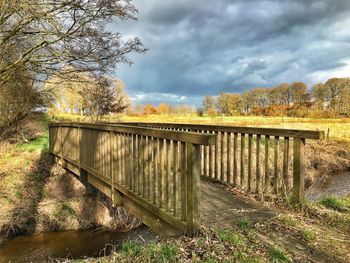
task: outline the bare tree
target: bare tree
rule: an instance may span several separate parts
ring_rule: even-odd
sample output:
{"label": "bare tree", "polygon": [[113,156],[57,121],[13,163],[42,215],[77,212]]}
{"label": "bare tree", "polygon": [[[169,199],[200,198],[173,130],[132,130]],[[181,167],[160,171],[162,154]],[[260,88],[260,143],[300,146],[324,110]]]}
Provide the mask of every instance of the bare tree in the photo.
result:
{"label": "bare tree", "polygon": [[[82,72],[90,72],[96,75],[104,75],[118,63],[132,63],[126,56],[131,52],[138,52],[142,53],[146,51],[139,39],[133,38],[123,42],[120,33],[113,33],[106,30],[106,25],[116,19],[122,21],[130,19],[136,19],[137,10],[129,0],[54,0],[14,0],[10,1],[0,0],[0,81],[5,81],[25,67],[28,71],[35,72],[38,81],[63,70],[72,70]],[[19,52],[10,52],[15,50]]]}

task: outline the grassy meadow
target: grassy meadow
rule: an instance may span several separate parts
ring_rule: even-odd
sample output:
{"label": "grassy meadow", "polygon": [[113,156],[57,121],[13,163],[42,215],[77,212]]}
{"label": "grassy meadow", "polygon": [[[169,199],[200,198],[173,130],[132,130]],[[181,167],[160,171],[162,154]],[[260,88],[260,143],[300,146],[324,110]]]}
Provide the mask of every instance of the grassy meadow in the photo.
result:
{"label": "grassy meadow", "polygon": [[[103,121],[108,121],[113,122],[117,121],[134,122],[163,122],[201,124],[224,125],[240,126],[263,127],[293,129],[314,130],[318,130],[325,131],[326,136],[329,129],[329,138],[339,140],[350,140],[350,118],[343,118],[339,119],[335,118],[305,118],[283,117],[248,116],[204,116],[202,117],[194,115],[179,115],[181,114],[172,115],[162,114],[156,115],[139,116],[117,115],[111,115],[103,118]],[[88,121],[88,118],[83,118],[79,115],[63,114],[55,115],[56,120],[69,121]]]}

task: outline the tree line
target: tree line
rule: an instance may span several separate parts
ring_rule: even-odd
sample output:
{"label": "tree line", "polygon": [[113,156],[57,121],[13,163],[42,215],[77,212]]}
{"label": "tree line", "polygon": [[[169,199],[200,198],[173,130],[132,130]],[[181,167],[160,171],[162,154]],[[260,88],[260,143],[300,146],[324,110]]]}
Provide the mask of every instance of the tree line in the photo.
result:
{"label": "tree line", "polygon": [[202,102],[203,110],[206,114],[213,115],[219,114],[230,115],[257,115],[270,116],[323,117],[350,116],[350,78],[332,78],[323,83],[318,83],[312,86],[310,91],[305,83],[301,82],[295,82],[290,84],[284,83],[271,88],[255,88],[246,91],[241,94],[231,93],[220,93],[217,97],[209,96],[205,96]]}

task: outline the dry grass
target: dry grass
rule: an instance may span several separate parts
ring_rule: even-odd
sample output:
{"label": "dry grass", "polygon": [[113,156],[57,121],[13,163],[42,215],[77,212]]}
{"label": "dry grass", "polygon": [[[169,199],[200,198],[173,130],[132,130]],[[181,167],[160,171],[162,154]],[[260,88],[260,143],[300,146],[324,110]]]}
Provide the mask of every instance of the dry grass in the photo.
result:
{"label": "dry grass", "polygon": [[[331,139],[344,140],[350,140],[350,118],[343,118],[339,119],[333,118],[304,118],[282,117],[242,116],[219,116],[211,117],[207,116],[201,117],[194,115],[158,115],[138,116],[116,115],[108,116],[103,119],[105,121],[115,121],[138,122],[162,122],[183,123],[202,124],[225,125],[261,127],[270,127],[292,129],[297,129],[318,130],[323,131],[327,134],[329,128],[329,136]],[[92,121],[88,118],[83,118],[78,115],[64,114],[60,114],[55,116],[57,120],[68,121]]]}

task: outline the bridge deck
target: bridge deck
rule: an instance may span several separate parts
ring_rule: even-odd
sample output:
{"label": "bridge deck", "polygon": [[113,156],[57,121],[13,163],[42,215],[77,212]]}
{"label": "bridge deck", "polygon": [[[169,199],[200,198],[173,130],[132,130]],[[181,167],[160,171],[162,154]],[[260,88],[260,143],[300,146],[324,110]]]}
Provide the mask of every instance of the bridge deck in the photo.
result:
{"label": "bridge deck", "polygon": [[242,197],[235,195],[225,188],[225,186],[205,180],[201,180],[201,198],[200,209],[202,225],[213,227],[226,227],[228,228],[236,224],[238,219],[248,217],[254,222],[264,219],[268,219],[277,215],[278,211],[272,209],[264,205],[260,202],[258,202]]}

